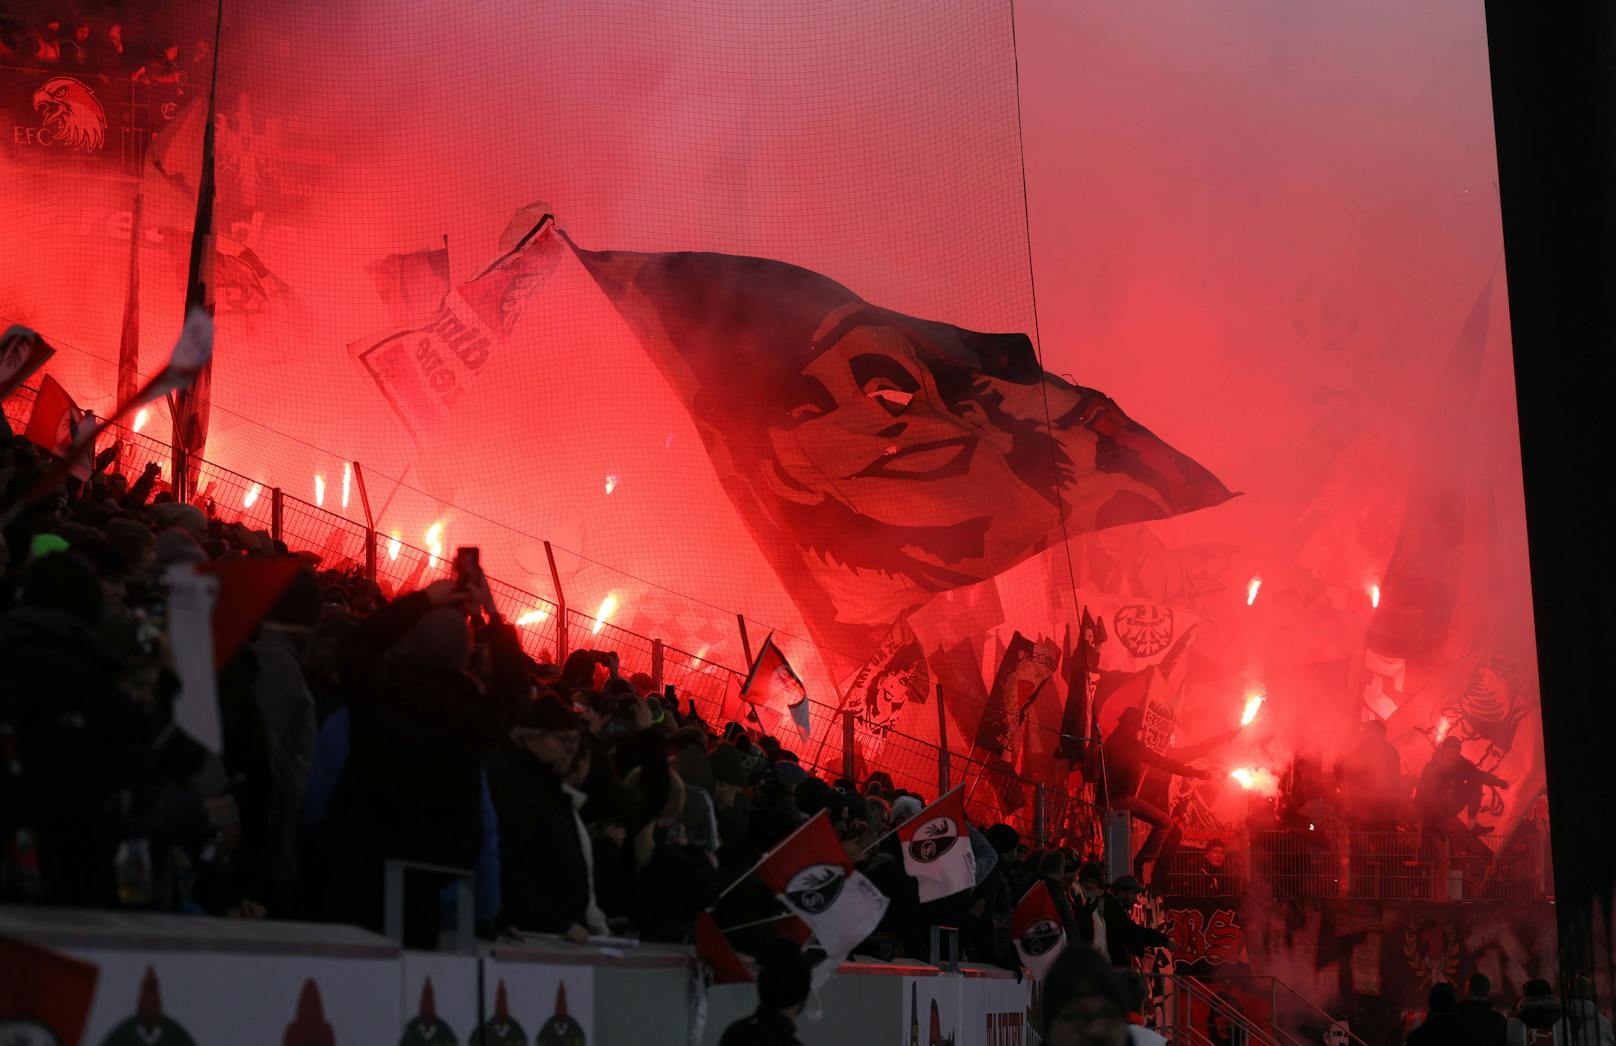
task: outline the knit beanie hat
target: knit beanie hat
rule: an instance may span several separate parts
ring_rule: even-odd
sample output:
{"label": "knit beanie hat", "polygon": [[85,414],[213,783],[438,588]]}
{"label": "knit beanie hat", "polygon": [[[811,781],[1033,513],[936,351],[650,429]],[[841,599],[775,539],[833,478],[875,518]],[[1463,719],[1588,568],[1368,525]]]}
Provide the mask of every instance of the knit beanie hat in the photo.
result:
{"label": "knit beanie hat", "polygon": [[22,605],[63,611],[87,624],[94,625],[101,619],[103,605],[102,581],[82,558],[70,552],[58,552],[33,561],[22,572],[18,593],[18,602]]}
{"label": "knit beanie hat", "polygon": [[748,782],[748,775],[740,753],[733,744],[716,745],[707,755],[714,781],[744,788]]}
{"label": "knit beanie hat", "polygon": [[892,822],[894,826],[902,824],[917,815],[923,807],[921,801],[913,796],[905,795],[896,799],[892,804]]}

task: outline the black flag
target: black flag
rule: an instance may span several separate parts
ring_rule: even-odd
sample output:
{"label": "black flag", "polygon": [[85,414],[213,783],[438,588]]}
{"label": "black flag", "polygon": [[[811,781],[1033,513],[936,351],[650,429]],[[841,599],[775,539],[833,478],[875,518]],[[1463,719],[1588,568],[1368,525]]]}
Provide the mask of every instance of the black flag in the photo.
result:
{"label": "black flag", "polygon": [[[214,59],[202,149],[202,161],[189,263],[185,309],[186,317],[197,308],[212,316],[214,300],[212,285],[216,250],[213,225],[213,212],[215,196],[215,138],[217,81],[223,0],[220,0],[215,33]],[[182,501],[194,492],[206,441],[210,409],[212,356],[189,386],[175,391],[170,398],[170,410],[173,426],[174,461],[171,473]]]}
{"label": "black flag", "polygon": [[1094,739],[1094,697],[1099,675],[1099,648],[1106,638],[1103,619],[1093,617],[1085,606],[1082,611],[1079,638],[1074,650],[1067,651],[1066,664],[1067,699],[1063,714],[1056,757],[1072,763],[1079,763],[1085,758],[1089,745]]}

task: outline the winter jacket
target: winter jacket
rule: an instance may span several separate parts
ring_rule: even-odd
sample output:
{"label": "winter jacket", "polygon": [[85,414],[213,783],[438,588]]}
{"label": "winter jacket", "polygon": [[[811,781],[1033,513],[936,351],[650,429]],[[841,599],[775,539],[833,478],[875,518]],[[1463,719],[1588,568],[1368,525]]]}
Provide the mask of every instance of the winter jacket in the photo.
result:
{"label": "winter jacket", "polygon": [[487,761],[490,790],[499,824],[501,859],[501,890],[506,917],[514,928],[532,932],[563,933],[573,924],[586,925],[589,896],[589,865],[582,850],[572,800],[553,771],[527,751],[508,739]]}
{"label": "winter jacket", "polygon": [[397,859],[468,869],[476,862],[481,845],[481,761],[502,742],[529,690],[521,648],[508,626],[490,628],[492,671],[486,688],[466,674],[409,663],[394,647],[433,605],[426,593],[414,593],[394,601],[361,623],[349,637],[342,655],[342,676],[350,694],[350,753],[332,803],[328,829],[333,843],[328,907],[334,917],[376,926],[381,922],[382,864]]}
{"label": "winter jacket", "polygon": [[1461,1020],[1472,1029],[1481,1040],[1483,1046],[1506,1046],[1507,1030],[1507,1021],[1503,1013],[1493,1007],[1489,1001],[1484,999],[1466,998],[1459,1003],[1457,1011]]}

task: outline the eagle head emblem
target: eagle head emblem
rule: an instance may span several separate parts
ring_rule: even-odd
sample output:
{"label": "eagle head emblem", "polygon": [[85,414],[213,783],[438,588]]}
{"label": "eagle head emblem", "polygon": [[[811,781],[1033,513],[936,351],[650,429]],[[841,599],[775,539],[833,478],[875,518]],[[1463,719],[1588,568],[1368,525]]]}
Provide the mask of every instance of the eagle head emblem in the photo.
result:
{"label": "eagle head emblem", "polygon": [[42,125],[55,142],[76,150],[92,152],[104,146],[107,122],[103,107],[87,85],[72,77],[55,77],[46,81],[32,96],[32,104],[42,121]]}

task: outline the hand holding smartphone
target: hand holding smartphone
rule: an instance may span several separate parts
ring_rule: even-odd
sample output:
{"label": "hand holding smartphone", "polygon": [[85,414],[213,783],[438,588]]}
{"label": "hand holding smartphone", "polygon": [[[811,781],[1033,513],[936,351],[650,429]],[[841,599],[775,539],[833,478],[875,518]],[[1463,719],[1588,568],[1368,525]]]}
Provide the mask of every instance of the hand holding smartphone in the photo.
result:
{"label": "hand holding smartphone", "polygon": [[465,546],[457,549],[453,563],[453,573],[456,589],[466,594],[472,604],[485,610],[491,620],[499,620],[486,577],[480,565],[480,549],[474,546]]}

